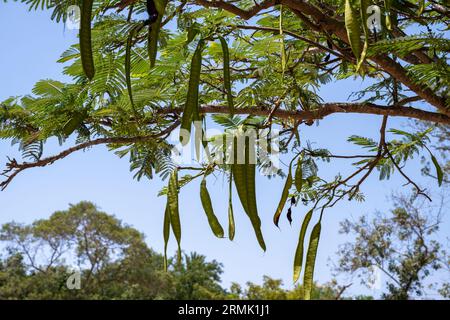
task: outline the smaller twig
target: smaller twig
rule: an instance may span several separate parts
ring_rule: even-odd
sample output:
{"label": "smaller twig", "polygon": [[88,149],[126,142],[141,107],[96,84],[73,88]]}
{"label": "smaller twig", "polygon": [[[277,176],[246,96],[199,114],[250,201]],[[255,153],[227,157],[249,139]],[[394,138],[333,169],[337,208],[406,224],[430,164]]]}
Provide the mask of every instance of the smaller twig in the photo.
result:
{"label": "smaller twig", "polygon": [[386,146],[386,152],[389,158],[390,158],[394,165],[400,173],[408,182],[408,184],[412,184],[415,188],[417,192],[418,195],[422,195],[427,198],[431,203],[432,201],[432,200],[425,192],[425,190],[423,190],[411,179],[404,173],[400,166],[399,166]]}

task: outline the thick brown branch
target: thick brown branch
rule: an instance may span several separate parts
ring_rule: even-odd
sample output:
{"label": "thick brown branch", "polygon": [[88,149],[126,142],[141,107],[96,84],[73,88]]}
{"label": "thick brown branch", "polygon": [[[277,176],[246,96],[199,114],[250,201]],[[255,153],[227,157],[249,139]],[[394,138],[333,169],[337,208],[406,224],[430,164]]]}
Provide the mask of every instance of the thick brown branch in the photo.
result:
{"label": "thick brown branch", "polygon": [[228,2],[224,1],[218,1],[210,0],[212,1],[204,0],[195,0],[194,2],[204,7],[211,8],[209,7],[216,8],[220,8],[232,13],[236,15],[245,20],[251,19],[253,17],[263,10],[271,7],[275,5],[281,1],[273,0],[266,0],[258,4],[256,3],[253,7],[248,10],[244,10]]}
{"label": "thick brown branch", "polygon": [[[404,117],[443,124],[450,124],[450,117],[439,113],[435,113],[414,108],[399,106],[382,106],[370,103],[326,103],[319,106],[317,110],[307,111],[290,111],[282,109],[274,110],[273,117],[282,119],[303,120],[311,120],[322,119],[332,114],[339,113],[347,113],[381,115],[396,117]],[[245,114],[259,116],[268,116],[271,110],[261,107],[249,107],[245,108],[236,108],[234,114]],[[229,113],[228,107],[224,105],[203,105],[200,111],[205,114],[210,113]],[[180,107],[175,109],[163,109],[158,112],[163,114],[178,113],[183,112]]]}

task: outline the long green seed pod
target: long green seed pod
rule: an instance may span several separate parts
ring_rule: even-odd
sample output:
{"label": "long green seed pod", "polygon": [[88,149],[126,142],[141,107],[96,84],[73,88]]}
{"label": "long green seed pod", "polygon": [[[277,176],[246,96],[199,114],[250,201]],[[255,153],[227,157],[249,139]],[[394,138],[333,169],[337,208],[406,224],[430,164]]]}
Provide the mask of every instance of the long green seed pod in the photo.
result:
{"label": "long green seed pod", "polygon": [[158,11],[158,15],[157,19],[153,24],[149,25],[148,44],[148,52],[150,60],[150,66],[152,69],[155,65],[157,56],[159,36],[164,15],[166,6],[167,6],[168,0],[160,0],[155,3],[157,11]]}
{"label": "long green seed pod", "polygon": [[223,37],[219,37],[219,39],[221,43],[223,54],[223,67],[224,87],[226,92],[228,105],[231,116],[234,112],[234,104],[233,99],[231,82],[230,69],[230,61],[229,50],[228,45],[226,41]]}
{"label": "long green seed pod", "polygon": [[390,13],[391,9],[392,0],[384,0],[385,9],[386,13],[385,24],[386,24],[386,28],[390,31],[392,30],[391,11]]}
{"label": "long green seed pod", "polygon": [[360,27],[357,13],[354,7],[354,0],[345,0],[345,25],[347,32],[349,43],[356,59],[359,60],[361,54],[360,31]]}
{"label": "long green seed pod", "polygon": [[356,70],[358,72],[365,59],[367,52],[369,44],[369,30],[367,24],[367,9],[369,5],[369,0],[360,0],[360,11],[364,34],[364,43],[360,58],[357,65]]}
{"label": "long green seed pod", "polygon": [[256,235],[259,244],[262,249],[266,252],[266,247],[264,239],[262,234],[261,227],[261,222],[258,214],[256,196],[255,184],[255,180],[256,164],[247,164],[246,174],[247,176],[247,194],[248,200],[249,210],[248,214]]}
{"label": "long green seed pod", "polygon": [[[186,102],[183,113],[181,123],[181,129],[189,133],[191,132],[192,121],[199,120],[199,89],[201,68],[202,56],[204,41],[200,40],[192,58],[188,91],[187,95]],[[188,139],[183,139],[183,132],[180,135],[180,142],[184,145],[188,144],[189,137],[184,137]]]}
{"label": "long green seed pod", "polygon": [[125,58],[125,72],[127,88],[128,93],[131,105],[134,110],[134,104],[132,92],[131,77],[131,54],[132,46],[134,35],[134,30],[131,30],[127,40]]}
{"label": "long green seed pod", "polygon": [[228,213],[228,218],[229,222],[228,229],[229,239],[232,241],[234,239],[235,233],[235,224],[233,208],[232,201],[232,187],[233,175],[231,171],[230,175],[229,188],[229,194]]}
{"label": "long green seed pod", "polygon": [[164,246],[164,269],[166,272],[168,267],[167,256],[167,251],[168,243],[170,235],[170,211],[168,203],[167,203],[164,216],[163,230]]}
{"label": "long green seed pod", "polygon": [[213,209],[210,196],[206,185],[206,179],[204,178],[201,183],[200,189],[200,193],[202,205],[206,215],[211,229],[216,237],[223,238],[224,236],[224,231],[213,210]]}
{"label": "long green seed pod", "polygon": [[233,153],[234,157],[232,166],[232,172],[236,189],[242,205],[253,226],[257,239],[261,247],[264,251],[266,248],[260,227],[261,227],[261,223],[257,211],[255,198],[254,193],[255,195],[255,166],[247,163],[248,155],[246,151],[245,157],[246,163],[242,164],[238,164],[238,152],[243,150],[238,150],[238,141],[237,137],[234,137],[233,146]]}
{"label": "long green seed pod", "polygon": [[281,63],[282,75],[284,76],[285,71],[286,67],[286,63],[287,59],[286,52],[285,41],[283,27],[283,7],[281,4],[280,8],[279,27],[279,34],[281,38],[280,48],[281,50]]}
{"label": "long green seed pod", "polygon": [[178,257],[179,263],[181,260],[181,226],[179,213],[178,192],[178,171],[176,168],[171,174],[169,181],[168,190],[168,205],[170,213],[170,223],[174,234],[178,244]]}
{"label": "long green seed pod", "polygon": [[321,222],[319,221],[314,227],[311,233],[308,250],[306,258],[305,270],[304,277],[304,300],[310,300],[313,283],[313,278],[316,258],[318,246],[320,238],[321,228]]}
{"label": "long green seed pod", "polygon": [[302,224],[299,236],[299,239],[295,254],[294,263],[294,268],[293,277],[294,283],[298,281],[301,272],[303,260],[304,244],[305,237],[307,228],[311,219],[314,210],[310,210],[305,216],[305,217]]}
{"label": "long green seed pod", "polygon": [[85,119],[88,113],[84,112],[77,112],[66,122],[62,130],[65,136],[67,137],[71,135],[76,129],[78,129]]}
{"label": "long green seed pod", "polygon": [[91,26],[92,12],[93,0],[83,0],[81,7],[80,28],[79,37],[80,51],[83,70],[86,76],[91,80],[93,79],[95,74],[95,70],[93,56],[92,52],[91,33]]}
{"label": "long green seed pod", "polygon": [[303,158],[301,155],[298,160],[296,169],[295,173],[294,182],[297,192],[301,192],[303,185],[303,172],[302,168]]}
{"label": "long green seed pod", "polygon": [[289,195],[289,191],[291,187],[293,182],[292,175],[292,161],[291,161],[287,178],[283,189],[281,198],[278,206],[274,215],[273,220],[274,224],[278,227],[279,221],[282,211],[283,210]]}

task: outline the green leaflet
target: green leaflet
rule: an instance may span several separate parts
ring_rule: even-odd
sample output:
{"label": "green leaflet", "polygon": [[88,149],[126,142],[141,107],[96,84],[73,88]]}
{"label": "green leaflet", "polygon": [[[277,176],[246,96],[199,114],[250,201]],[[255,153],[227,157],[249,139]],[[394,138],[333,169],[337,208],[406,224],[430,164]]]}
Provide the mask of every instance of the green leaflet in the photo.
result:
{"label": "green leaflet", "polygon": [[359,71],[361,66],[365,59],[367,53],[369,42],[369,30],[367,24],[367,9],[369,5],[369,0],[360,0],[360,11],[364,34],[364,43],[361,55],[358,62],[356,69],[357,73]]}
{"label": "green leaflet", "polygon": [[171,174],[169,181],[167,198],[170,215],[170,223],[174,234],[178,244],[178,257],[179,263],[181,260],[181,226],[179,213],[178,194],[178,171],[176,168]]}
{"label": "green leaflet", "polygon": [[229,238],[232,242],[233,241],[235,234],[235,224],[233,208],[232,203],[232,183],[233,177],[232,173],[230,173],[229,190],[229,194],[228,213],[228,218],[229,222],[228,229]]}
{"label": "green leaflet", "polygon": [[349,43],[356,59],[359,60],[361,53],[360,32],[360,28],[357,14],[354,8],[354,0],[345,0],[345,25],[347,32]]}
{"label": "green leaflet", "polygon": [[148,44],[148,52],[150,60],[150,65],[152,69],[155,66],[157,54],[159,34],[161,29],[162,20],[164,15],[166,6],[169,0],[158,0],[160,1],[155,1],[155,3],[158,13],[157,19],[154,23],[149,25]]}
{"label": "green leaflet", "polygon": [[278,206],[274,215],[273,220],[274,224],[278,227],[279,220],[283,209],[287,200],[289,195],[289,191],[292,186],[293,181],[292,176],[292,160],[290,163],[288,175],[283,189],[281,198]]}
{"label": "green leaflet", "polygon": [[194,53],[191,64],[190,76],[187,95],[186,102],[183,113],[181,123],[181,128],[184,132],[180,133],[180,141],[183,145],[187,144],[189,140],[189,136],[184,137],[183,134],[190,133],[192,121],[199,120],[199,88],[201,67],[203,46],[204,44],[204,40],[200,40]]}
{"label": "green leaflet", "polygon": [[206,179],[204,177],[203,179],[200,188],[200,193],[202,205],[205,212],[211,229],[216,237],[223,238],[224,236],[224,231],[217,218],[215,214],[214,213],[209,193],[207,189],[206,183]]}
{"label": "green leaflet", "polygon": [[164,269],[166,272],[168,267],[167,256],[167,248],[170,235],[170,211],[168,203],[167,203],[164,216],[163,230],[164,246]]}
{"label": "green leaflet", "polygon": [[134,110],[134,105],[132,92],[131,79],[131,56],[132,44],[134,36],[134,30],[131,30],[129,35],[127,39],[126,47],[125,60],[125,69],[126,83],[129,97],[131,105]]}
{"label": "green leaflet", "polygon": [[223,67],[224,85],[227,96],[227,100],[229,109],[231,115],[233,115],[234,111],[234,104],[233,99],[231,82],[230,69],[230,61],[228,45],[226,41],[223,37],[219,37],[219,39],[221,43],[223,54]]}
{"label": "green leaflet", "polygon": [[313,279],[315,263],[317,252],[320,237],[321,227],[321,222],[319,221],[314,227],[311,233],[308,250],[306,260],[304,278],[304,300],[311,300],[311,294],[313,283]]}
{"label": "green leaflet", "polygon": [[302,266],[303,260],[304,242],[307,228],[311,219],[314,210],[310,210],[305,216],[304,220],[302,224],[299,236],[299,239],[295,254],[294,263],[294,267],[293,278],[295,284],[298,280],[301,273]]}
{"label": "green leaflet", "polygon": [[443,181],[443,171],[436,158],[431,154],[431,158],[436,170],[436,173],[438,181],[438,185],[441,186]]}
{"label": "green leaflet", "polygon": [[300,192],[301,192],[302,187],[303,183],[303,169],[302,171],[303,158],[301,155],[298,160],[296,169],[295,174],[294,183],[297,191]]}
{"label": "green leaflet", "polygon": [[92,12],[93,0],[86,0],[82,2],[81,10],[80,25],[79,39],[81,59],[83,70],[86,76],[91,80],[92,80],[95,74],[95,70],[92,51],[91,34],[91,26]]}

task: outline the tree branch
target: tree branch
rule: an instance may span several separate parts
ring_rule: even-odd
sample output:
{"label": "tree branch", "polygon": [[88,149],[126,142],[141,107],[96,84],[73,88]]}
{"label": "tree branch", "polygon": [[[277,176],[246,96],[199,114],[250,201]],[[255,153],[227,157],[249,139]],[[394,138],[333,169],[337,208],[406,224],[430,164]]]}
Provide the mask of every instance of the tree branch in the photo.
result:
{"label": "tree branch", "polygon": [[[346,58],[343,55],[315,41],[309,39],[291,31],[287,30],[283,30],[283,34],[284,33],[292,37],[303,41],[332,54],[335,56],[342,58]],[[275,28],[267,27],[254,26],[244,25],[237,25],[233,27],[235,27],[240,29],[249,30],[266,31],[268,32],[279,33],[279,29]]]}
{"label": "tree branch", "polygon": [[425,190],[423,190],[410,178],[406,175],[397,163],[392,155],[389,151],[387,146],[385,143],[385,148],[388,156],[396,168],[400,173],[408,182],[408,184],[412,184],[415,188],[417,192],[418,195],[422,195],[425,196],[431,203],[432,199],[425,193]]}
{"label": "tree branch", "polygon": [[257,5],[256,0],[254,6],[248,10],[244,10],[228,2],[224,1],[217,1],[213,0],[209,1],[205,0],[195,0],[193,2],[204,7],[209,8],[219,8],[227,11],[236,15],[245,20],[249,20],[263,10],[274,6],[280,2],[275,0],[266,0]]}
{"label": "tree branch", "polygon": [[[301,12],[305,17],[310,16],[316,21],[317,25],[324,32],[332,33],[346,43],[349,44],[347,33],[344,23],[330,16],[323,12],[317,7],[303,0],[281,0],[277,1],[269,0],[264,1],[248,10],[244,10],[230,3],[223,1],[216,1],[196,0],[195,3],[205,7],[221,8],[238,16],[245,20],[248,20],[263,10],[279,4],[285,5],[295,11]],[[369,58],[374,62],[380,66],[381,70],[391,75],[410,89],[423,99],[435,107],[443,114],[450,116],[450,110],[446,104],[445,99],[435,94],[432,90],[414,82],[408,75],[406,70],[398,63],[394,61],[386,55],[378,55]]]}
{"label": "tree branch", "polygon": [[171,126],[157,134],[144,136],[128,137],[109,137],[96,139],[82,143],[67,149],[56,155],[41,159],[35,162],[29,162],[19,163],[14,159],[9,159],[9,161],[6,165],[6,169],[1,174],[8,178],[0,184],[0,189],[3,191],[19,173],[27,169],[37,167],[44,167],[64,158],[73,153],[96,145],[105,144],[125,144],[149,141],[150,140],[165,136],[179,126],[180,122],[176,120]]}
{"label": "tree branch", "polygon": [[[378,55],[369,58],[379,65],[383,71],[389,74],[409,88],[426,101],[437,108],[442,113],[450,117],[450,110],[446,104],[445,99],[435,94],[432,90],[414,82],[407,74],[407,71],[398,63],[394,61],[386,55]],[[282,4],[286,5],[292,9],[300,11],[304,14],[312,16],[320,25],[324,31],[333,33],[339,38],[346,43],[349,44],[347,33],[344,23],[329,16],[313,5],[302,0],[281,0]]]}
{"label": "tree branch", "polygon": [[[303,120],[311,120],[322,119],[332,114],[339,113],[347,113],[381,115],[396,117],[404,117],[444,124],[450,124],[450,117],[443,114],[426,111],[410,107],[396,106],[383,106],[370,103],[325,103],[320,105],[316,110],[306,111],[299,111],[301,110],[291,111],[282,109],[274,110],[273,117],[284,119]],[[245,114],[259,116],[266,116],[271,112],[267,107],[253,106],[255,107],[236,108],[234,114]],[[201,107],[200,112],[204,114],[211,113],[229,113],[228,107],[224,105],[205,105]],[[157,111],[161,114],[180,113],[184,110],[181,108],[167,108]]]}

